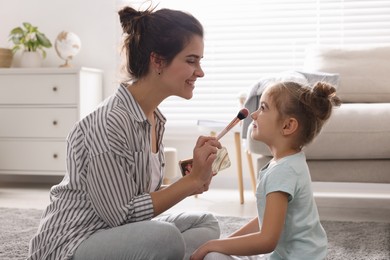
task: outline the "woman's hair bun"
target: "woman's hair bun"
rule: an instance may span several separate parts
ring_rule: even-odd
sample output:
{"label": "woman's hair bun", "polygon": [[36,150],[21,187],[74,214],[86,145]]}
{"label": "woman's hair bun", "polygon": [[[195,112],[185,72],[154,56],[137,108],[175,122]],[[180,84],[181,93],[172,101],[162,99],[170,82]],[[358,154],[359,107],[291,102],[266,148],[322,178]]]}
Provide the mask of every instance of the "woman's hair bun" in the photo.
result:
{"label": "woman's hair bun", "polygon": [[122,9],[118,12],[120,19],[121,25],[124,33],[130,34],[133,33],[135,23],[143,17],[151,13],[149,12],[152,12],[148,10],[144,11],[138,11],[131,7],[127,6]]}

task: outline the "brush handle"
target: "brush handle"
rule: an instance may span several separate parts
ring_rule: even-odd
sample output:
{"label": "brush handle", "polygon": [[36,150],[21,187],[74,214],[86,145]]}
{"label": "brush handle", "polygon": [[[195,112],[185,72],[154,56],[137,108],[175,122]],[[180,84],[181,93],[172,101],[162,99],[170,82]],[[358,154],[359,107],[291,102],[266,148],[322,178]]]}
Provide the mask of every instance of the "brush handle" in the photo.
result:
{"label": "brush handle", "polygon": [[240,119],[238,118],[233,119],[229,124],[229,125],[226,126],[225,129],[224,129],[220,132],[216,138],[218,140],[220,139],[236,125],[240,122]]}

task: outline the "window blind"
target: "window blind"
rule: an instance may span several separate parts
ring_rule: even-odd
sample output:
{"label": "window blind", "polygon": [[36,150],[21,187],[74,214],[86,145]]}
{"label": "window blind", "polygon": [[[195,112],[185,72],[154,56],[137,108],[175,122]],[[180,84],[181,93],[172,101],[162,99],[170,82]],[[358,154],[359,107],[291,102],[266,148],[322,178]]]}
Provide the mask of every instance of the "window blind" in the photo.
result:
{"label": "window blind", "polygon": [[[340,46],[347,45],[390,44],[390,0],[379,1],[343,0],[242,0],[238,1],[220,0],[203,0],[191,1],[169,0],[160,0],[157,8],[167,8],[183,10],[191,13],[200,20],[204,27],[205,33],[205,46],[204,57],[201,63],[205,74],[204,78],[198,79],[196,85],[193,98],[189,100],[184,100],[177,97],[170,97],[161,104],[160,108],[168,120],[165,138],[172,139],[183,138],[200,134],[197,128],[197,120],[214,120],[230,122],[237,114],[239,108],[239,95],[248,92],[253,84],[265,75],[290,70],[297,70],[302,69],[306,48],[311,45],[325,45]],[[143,1],[127,1],[127,4],[139,4]]]}

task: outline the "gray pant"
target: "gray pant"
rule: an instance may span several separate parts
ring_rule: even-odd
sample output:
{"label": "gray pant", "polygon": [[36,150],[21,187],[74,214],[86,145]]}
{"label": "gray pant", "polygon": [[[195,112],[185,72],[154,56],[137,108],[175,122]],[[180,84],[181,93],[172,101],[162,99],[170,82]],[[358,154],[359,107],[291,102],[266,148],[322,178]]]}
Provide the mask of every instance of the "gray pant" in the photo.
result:
{"label": "gray pant", "polygon": [[233,256],[225,255],[220,253],[214,252],[210,252],[212,253],[208,253],[205,257],[204,260],[268,260],[270,255],[270,254],[263,255],[247,256]]}
{"label": "gray pant", "polygon": [[151,221],[143,221],[129,224],[97,232],[80,244],[73,257],[73,260],[99,260],[103,259],[112,260],[126,260],[130,259],[139,260],[151,260],[155,259],[164,260],[164,259],[175,260],[189,259],[194,250],[207,241],[213,239],[219,238],[220,232],[218,221],[212,214],[206,213],[182,213],[178,214],[170,215],[155,218]]}

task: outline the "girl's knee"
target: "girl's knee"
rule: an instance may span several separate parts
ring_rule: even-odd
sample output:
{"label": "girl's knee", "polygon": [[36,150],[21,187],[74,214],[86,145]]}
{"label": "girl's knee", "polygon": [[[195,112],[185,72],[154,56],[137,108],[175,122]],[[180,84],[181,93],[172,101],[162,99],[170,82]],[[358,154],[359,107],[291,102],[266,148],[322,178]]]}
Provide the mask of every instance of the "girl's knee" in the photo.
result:
{"label": "girl's knee", "polygon": [[204,260],[231,260],[234,259],[229,256],[216,252],[211,252],[207,254],[204,258]]}

